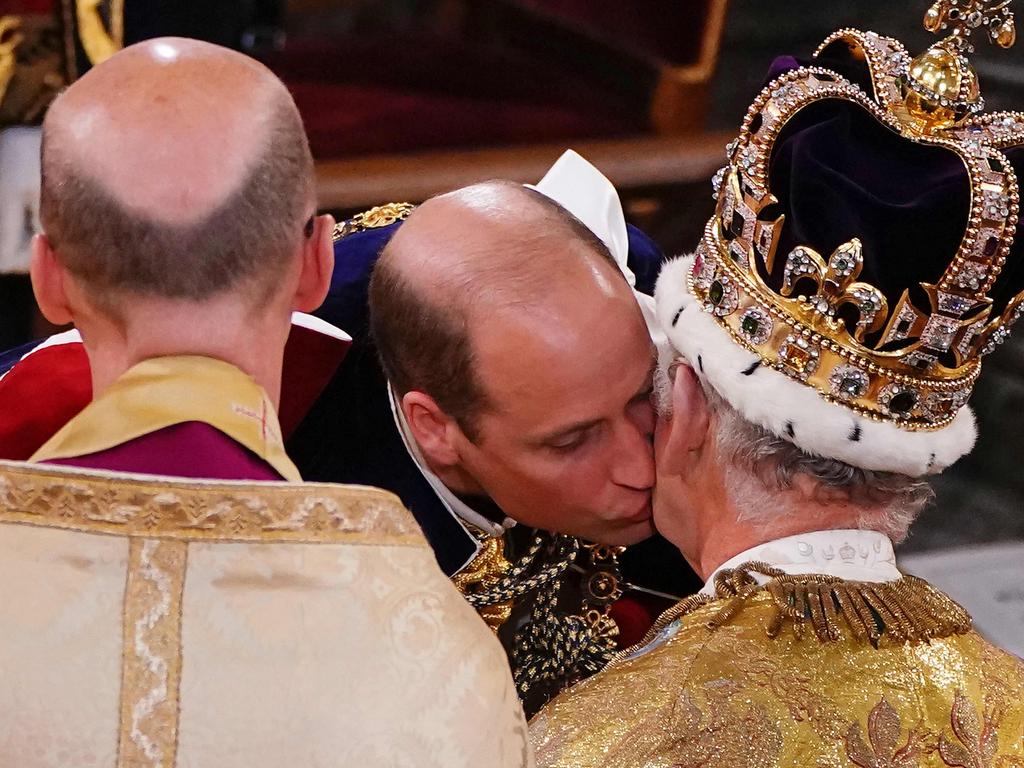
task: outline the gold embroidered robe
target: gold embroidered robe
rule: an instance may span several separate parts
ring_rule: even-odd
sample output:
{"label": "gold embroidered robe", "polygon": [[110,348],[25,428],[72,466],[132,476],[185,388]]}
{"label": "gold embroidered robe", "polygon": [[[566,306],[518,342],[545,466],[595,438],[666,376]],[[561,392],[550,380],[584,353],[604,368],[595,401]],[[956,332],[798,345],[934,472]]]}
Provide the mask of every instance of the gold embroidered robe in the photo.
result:
{"label": "gold embroidered robe", "polygon": [[413,518],[391,494],[371,488],[287,483],[241,483],[145,478],[0,462],[0,765],[21,768],[186,768],[253,768],[289,766],[532,766],[522,712],[499,643],[442,573]]}
{"label": "gold embroidered robe", "polygon": [[901,768],[960,766],[964,768],[1021,768],[1024,764],[1024,663],[990,644],[969,628],[969,617],[953,602],[921,580],[910,577],[884,585],[849,582],[827,577],[788,577],[723,598],[690,598],[665,615],[647,640],[594,677],[564,692],[532,720],[530,728],[538,765],[544,768],[810,767]]}

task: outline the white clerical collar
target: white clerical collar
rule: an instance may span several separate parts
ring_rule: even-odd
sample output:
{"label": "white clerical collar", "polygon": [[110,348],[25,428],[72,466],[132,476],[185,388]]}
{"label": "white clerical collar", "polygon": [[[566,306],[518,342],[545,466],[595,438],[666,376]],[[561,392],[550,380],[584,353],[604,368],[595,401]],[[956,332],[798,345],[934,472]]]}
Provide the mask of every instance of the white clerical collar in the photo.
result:
{"label": "white clerical collar", "polygon": [[[790,536],[755,546],[729,559],[712,573],[700,594],[715,596],[714,580],[718,572],[735,567],[747,562],[764,562],[789,574],[823,574],[852,581],[879,582],[899,580],[903,576],[896,566],[893,545],[889,538],[880,532],[868,530],[826,530]],[[754,577],[764,583],[767,578],[755,573]]]}
{"label": "white clerical collar", "polygon": [[506,516],[501,523],[496,523],[473,509],[455,495],[443,482],[439,477],[430,470],[417,445],[398,402],[392,386],[388,382],[388,396],[396,426],[409,454],[446,509],[461,523],[468,523],[482,530],[492,536],[500,536],[516,525],[516,521]]}

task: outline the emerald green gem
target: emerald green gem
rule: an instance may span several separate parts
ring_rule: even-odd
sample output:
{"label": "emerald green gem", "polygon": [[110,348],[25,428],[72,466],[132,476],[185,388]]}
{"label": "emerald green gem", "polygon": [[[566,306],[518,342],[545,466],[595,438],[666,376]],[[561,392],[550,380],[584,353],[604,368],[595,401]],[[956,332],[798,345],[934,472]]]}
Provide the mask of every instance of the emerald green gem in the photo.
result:
{"label": "emerald green gem", "polygon": [[760,323],[757,318],[747,314],[743,319],[741,323],[741,330],[745,336],[752,338],[757,336],[760,329]]}
{"label": "emerald green gem", "polygon": [[711,302],[716,306],[720,304],[724,296],[725,290],[723,285],[720,281],[716,280],[709,287],[708,295]]}

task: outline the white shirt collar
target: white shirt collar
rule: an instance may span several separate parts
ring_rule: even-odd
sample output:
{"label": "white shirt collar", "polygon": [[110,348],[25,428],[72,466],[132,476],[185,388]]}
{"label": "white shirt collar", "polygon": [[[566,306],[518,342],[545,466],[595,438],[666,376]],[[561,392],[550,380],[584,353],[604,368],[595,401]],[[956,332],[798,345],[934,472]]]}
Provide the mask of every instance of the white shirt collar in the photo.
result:
{"label": "white shirt collar", "polygon": [[461,522],[468,523],[484,531],[491,536],[500,536],[516,525],[516,521],[506,516],[501,523],[496,523],[473,509],[455,495],[443,482],[439,477],[430,470],[417,445],[402,411],[398,405],[396,396],[389,382],[388,387],[389,401],[397,429],[409,454],[446,509]]}
{"label": "white shirt collar", "polygon": [[[755,546],[729,559],[713,572],[700,593],[715,596],[714,581],[718,572],[752,561],[764,562],[792,575],[816,573],[833,576],[853,581],[882,582],[898,580],[903,577],[896,565],[892,541],[882,533],[869,530],[828,530],[790,536]],[[769,580],[759,574],[752,574],[760,583]]]}

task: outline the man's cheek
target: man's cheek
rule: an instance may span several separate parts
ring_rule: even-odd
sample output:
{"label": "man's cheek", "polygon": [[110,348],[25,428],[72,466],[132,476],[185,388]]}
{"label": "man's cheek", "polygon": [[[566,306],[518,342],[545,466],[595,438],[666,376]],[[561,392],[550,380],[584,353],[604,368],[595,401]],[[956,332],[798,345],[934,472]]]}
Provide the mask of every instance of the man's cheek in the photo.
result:
{"label": "man's cheek", "polygon": [[573,483],[575,479],[586,466],[587,462],[574,452],[562,455],[546,453],[534,457],[523,465],[521,475],[525,481],[535,485],[543,486],[550,492],[557,492],[558,487],[566,483]]}

